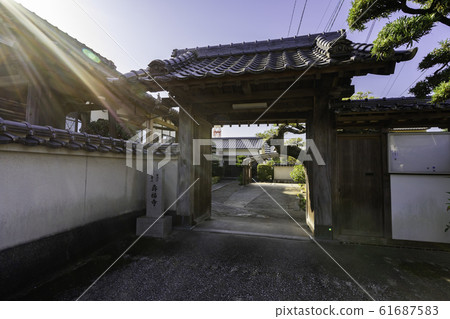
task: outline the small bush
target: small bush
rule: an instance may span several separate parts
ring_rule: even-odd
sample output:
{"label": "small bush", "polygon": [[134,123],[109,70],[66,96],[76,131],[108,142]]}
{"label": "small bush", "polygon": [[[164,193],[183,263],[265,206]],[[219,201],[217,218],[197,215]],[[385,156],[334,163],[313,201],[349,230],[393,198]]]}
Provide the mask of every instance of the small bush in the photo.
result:
{"label": "small bush", "polygon": [[306,182],[306,175],[305,170],[303,165],[296,165],[292,171],[291,171],[290,175],[294,182],[301,184],[305,184]]}
{"label": "small bush", "polygon": [[236,158],[236,166],[241,167],[242,165],[243,160],[248,156],[244,155],[238,155]]}
{"label": "small bush", "polygon": [[267,164],[259,164],[257,167],[257,175],[258,181],[263,182],[271,182],[273,177],[273,173],[274,171],[272,166]]}
{"label": "small bush", "polygon": [[302,195],[304,194],[298,194],[299,203],[299,207],[303,210],[306,210],[306,200],[304,196]]}
{"label": "small bush", "polygon": [[238,177],[238,179],[239,185],[243,185],[243,177],[242,172]]}
{"label": "small bush", "polygon": [[213,176],[212,179],[212,184],[215,184],[219,182],[221,178],[220,176]]}

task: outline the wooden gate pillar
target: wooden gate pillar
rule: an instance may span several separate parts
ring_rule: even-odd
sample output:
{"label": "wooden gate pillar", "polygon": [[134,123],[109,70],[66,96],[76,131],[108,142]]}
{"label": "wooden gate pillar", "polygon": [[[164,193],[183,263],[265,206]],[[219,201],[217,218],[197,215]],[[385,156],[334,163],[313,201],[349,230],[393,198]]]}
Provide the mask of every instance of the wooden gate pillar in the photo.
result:
{"label": "wooden gate pillar", "polygon": [[332,177],[335,158],[334,153],[336,142],[336,132],[333,114],[329,109],[329,96],[323,95],[315,97],[314,109],[310,126],[312,126],[307,138],[312,139],[326,165],[320,165],[318,159],[313,157],[313,161],[309,164],[311,169],[308,175],[309,187],[310,188],[309,195],[310,202],[308,207],[313,218],[314,227],[313,231],[316,238],[333,239],[332,230],[332,200],[333,196],[332,191]]}
{"label": "wooden gate pillar", "polygon": [[[211,154],[211,145],[200,145],[200,165],[194,165],[193,159],[194,155],[194,139],[211,139],[211,124],[197,116],[194,118],[199,124],[198,126],[184,110],[180,110],[178,135],[180,148],[178,167],[178,178],[177,193],[179,197],[182,194],[190,187],[192,187],[177,201],[177,215],[181,217],[181,223],[187,226],[192,225],[211,216],[211,195],[212,173],[212,163],[203,156]],[[186,110],[192,114],[191,110]],[[195,181],[195,185],[191,186]]]}
{"label": "wooden gate pillar", "polygon": [[[212,147],[210,144],[200,146],[201,157],[200,158],[200,165],[196,166],[197,171],[196,178],[199,178],[197,188],[198,208],[194,214],[196,221],[201,221],[205,219],[210,218],[211,214],[212,190],[212,161],[206,158],[211,156],[212,152]],[[197,120],[201,126],[198,126],[198,137],[212,144],[212,125],[208,122],[200,118]]]}
{"label": "wooden gate pillar", "polygon": [[[312,185],[313,181],[312,177],[313,175],[313,163],[309,161],[305,161],[303,164],[305,169],[306,187],[306,222],[313,233],[314,231],[314,222],[313,197],[312,192],[313,194],[313,189]],[[313,116],[312,111],[307,115],[306,128],[306,137],[307,141],[309,140],[313,140]]]}

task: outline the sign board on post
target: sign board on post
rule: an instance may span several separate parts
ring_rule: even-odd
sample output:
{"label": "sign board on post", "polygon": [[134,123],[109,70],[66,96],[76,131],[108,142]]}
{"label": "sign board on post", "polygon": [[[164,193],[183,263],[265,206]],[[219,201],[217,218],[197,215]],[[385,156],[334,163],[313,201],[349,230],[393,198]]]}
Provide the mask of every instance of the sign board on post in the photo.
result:
{"label": "sign board on post", "polygon": [[157,218],[163,214],[163,200],[162,195],[163,197],[162,188],[162,169],[156,169],[155,167],[154,174],[150,175],[147,175],[146,192],[146,217],[155,217]]}

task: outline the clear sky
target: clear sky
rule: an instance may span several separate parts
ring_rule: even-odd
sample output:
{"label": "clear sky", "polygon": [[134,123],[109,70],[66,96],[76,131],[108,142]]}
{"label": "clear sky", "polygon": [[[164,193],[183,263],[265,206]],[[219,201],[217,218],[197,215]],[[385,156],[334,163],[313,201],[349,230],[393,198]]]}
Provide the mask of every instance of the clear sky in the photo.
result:
{"label": "clear sky", "polygon": [[[98,0],[16,0],[30,10],[114,62],[120,72],[124,73],[134,69],[145,68],[151,60],[169,58],[173,49],[279,38],[287,37],[295,0]],[[383,97],[408,96],[407,88],[421,74],[417,69],[418,63],[426,53],[438,45],[438,41],[448,36],[448,28],[439,25],[432,33],[426,36],[417,44],[419,51],[414,59],[397,65],[395,74],[390,76],[372,75],[354,78],[355,91],[371,91],[375,97]],[[299,33],[303,34],[323,32],[339,0],[308,0]],[[267,126],[256,127],[223,127],[222,136],[253,136],[256,132],[265,130]],[[351,4],[351,0],[345,0],[331,30],[348,29],[346,18]],[[306,0],[297,0],[289,36],[296,35],[304,6]],[[369,33],[369,28],[362,32],[348,32],[347,38],[355,42],[365,42]],[[368,42],[374,41],[378,32],[387,20],[376,21]],[[432,70],[423,75],[431,74]]]}

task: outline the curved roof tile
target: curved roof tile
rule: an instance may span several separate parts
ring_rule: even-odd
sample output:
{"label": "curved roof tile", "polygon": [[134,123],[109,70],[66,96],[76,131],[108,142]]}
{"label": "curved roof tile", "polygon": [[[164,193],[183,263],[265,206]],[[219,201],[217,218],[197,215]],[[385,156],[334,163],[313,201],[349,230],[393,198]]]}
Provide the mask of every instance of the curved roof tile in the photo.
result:
{"label": "curved roof tile", "polygon": [[[237,76],[249,73],[254,74],[266,72],[281,72],[287,70],[298,70],[305,69],[312,65],[318,68],[336,64],[345,64],[359,62],[372,62],[376,60],[371,54],[372,44],[360,43],[354,43],[345,38],[345,31],[341,31],[263,41],[203,47],[190,49],[174,50],[170,59],[153,61],[149,64],[148,71],[156,81],[163,81],[197,79],[206,77]],[[395,62],[410,60],[415,54],[415,50],[395,51],[393,56],[387,59]],[[140,74],[129,72],[126,77],[140,78]],[[152,79],[146,78],[147,81]]]}

